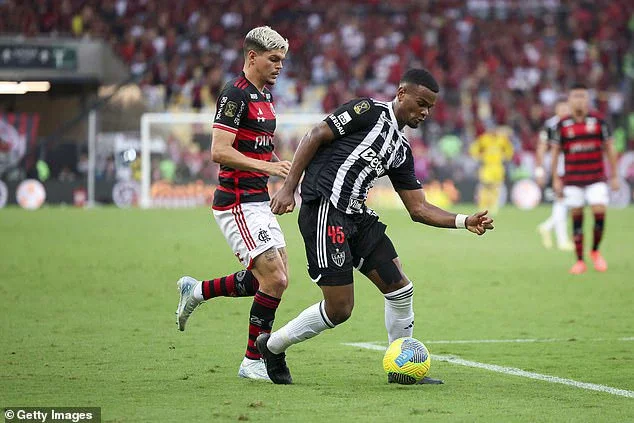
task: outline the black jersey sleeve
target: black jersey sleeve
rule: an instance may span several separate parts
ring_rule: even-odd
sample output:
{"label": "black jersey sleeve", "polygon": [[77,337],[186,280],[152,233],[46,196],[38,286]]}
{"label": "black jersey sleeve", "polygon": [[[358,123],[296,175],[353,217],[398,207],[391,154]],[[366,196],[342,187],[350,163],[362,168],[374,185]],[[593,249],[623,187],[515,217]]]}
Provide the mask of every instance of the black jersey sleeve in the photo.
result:
{"label": "black jersey sleeve", "polygon": [[563,120],[560,120],[557,124],[557,125],[553,127],[548,135],[549,137],[549,143],[556,145],[561,145],[561,132],[563,124]]}
{"label": "black jersey sleeve", "polygon": [[415,175],[414,160],[412,152],[410,148],[407,148],[405,160],[403,162],[400,166],[390,169],[387,174],[395,190],[414,190],[422,188],[422,185]]}
{"label": "black jersey sleeve", "polygon": [[213,127],[225,130],[233,133],[237,133],[242,119],[245,118],[248,111],[248,105],[243,90],[232,85],[227,86],[229,87],[225,87],[218,97],[216,114],[214,120]]}
{"label": "black jersey sleeve", "polygon": [[326,122],[335,135],[335,139],[337,139],[361,130],[376,123],[379,110],[374,104],[373,100],[369,98],[361,98],[350,101],[344,104],[328,115],[324,121]]}

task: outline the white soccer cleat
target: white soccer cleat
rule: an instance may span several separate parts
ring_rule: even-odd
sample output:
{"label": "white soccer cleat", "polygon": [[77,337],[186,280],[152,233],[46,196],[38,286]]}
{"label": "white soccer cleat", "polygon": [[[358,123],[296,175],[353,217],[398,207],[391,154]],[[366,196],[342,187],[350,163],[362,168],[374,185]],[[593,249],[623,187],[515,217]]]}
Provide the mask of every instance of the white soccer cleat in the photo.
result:
{"label": "white soccer cleat", "polygon": [[541,237],[542,242],[543,246],[547,249],[551,249],[553,246],[553,244],[551,236],[551,231],[545,228],[541,225],[539,225],[537,229]]}
{"label": "white soccer cleat", "polygon": [[238,377],[250,379],[271,381],[267,373],[266,367],[264,362],[262,359],[256,360],[252,360],[245,357],[242,362],[239,369],[238,373]]}
{"label": "white soccer cleat", "polygon": [[203,302],[198,300],[194,296],[194,289],[199,282],[193,278],[188,276],[184,276],[178,280],[177,285],[180,295],[178,307],[176,313],[177,323],[179,331],[184,331],[186,323],[192,312]]}

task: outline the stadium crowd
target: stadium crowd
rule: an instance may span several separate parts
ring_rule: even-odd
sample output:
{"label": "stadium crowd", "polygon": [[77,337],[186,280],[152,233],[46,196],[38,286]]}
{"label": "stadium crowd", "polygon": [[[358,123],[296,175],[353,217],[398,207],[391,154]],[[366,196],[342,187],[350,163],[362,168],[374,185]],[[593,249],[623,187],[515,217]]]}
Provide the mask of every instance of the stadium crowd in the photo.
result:
{"label": "stadium crowd", "polygon": [[[572,1],[568,0],[439,0],[382,2],[377,0],[334,2],[326,0],[270,0],[256,6],[248,1],[164,0],[0,0],[0,32],[28,35],[55,34],[107,39],[137,77],[151,106],[160,110],[205,110],[212,108],[224,82],[241,71],[241,41],[249,28],[267,23],[290,40],[290,50],[283,74],[274,90],[278,111],[327,112],[351,97],[368,96],[387,99],[405,68],[422,65],[430,69],[441,85],[442,95],[421,137],[427,147],[449,133],[468,143],[487,130],[503,125],[510,127],[516,151],[533,150],[543,121],[552,114],[555,101],[573,81],[582,80],[594,88],[595,104],[613,125],[626,126],[627,94],[625,74],[634,73],[634,3],[627,0]],[[625,142],[634,137],[630,132]]]}

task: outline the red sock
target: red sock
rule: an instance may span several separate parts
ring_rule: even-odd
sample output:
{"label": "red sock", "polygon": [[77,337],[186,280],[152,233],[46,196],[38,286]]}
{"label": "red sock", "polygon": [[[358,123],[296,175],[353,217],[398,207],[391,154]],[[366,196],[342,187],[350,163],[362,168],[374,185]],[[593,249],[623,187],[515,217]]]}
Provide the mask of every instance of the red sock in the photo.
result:
{"label": "red sock", "polygon": [[579,215],[573,215],[573,237],[575,245],[576,252],[578,260],[583,260],[583,214]]}
{"label": "red sock", "polygon": [[592,250],[597,251],[603,235],[605,220],[605,213],[596,213],[594,216],[595,220],[593,245]]}
{"label": "red sock", "polygon": [[279,299],[258,291],[254,297],[253,303],[250,314],[250,318],[248,344],[245,354],[246,359],[259,360],[261,356],[255,344],[255,340],[260,333],[270,333],[273,325],[276,310],[281,300]]}
{"label": "red sock", "polygon": [[204,280],[202,283],[202,292],[205,300],[216,297],[224,296],[225,297],[242,297],[255,295],[259,287],[259,283],[251,271],[245,270],[233,274],[212,280]]}

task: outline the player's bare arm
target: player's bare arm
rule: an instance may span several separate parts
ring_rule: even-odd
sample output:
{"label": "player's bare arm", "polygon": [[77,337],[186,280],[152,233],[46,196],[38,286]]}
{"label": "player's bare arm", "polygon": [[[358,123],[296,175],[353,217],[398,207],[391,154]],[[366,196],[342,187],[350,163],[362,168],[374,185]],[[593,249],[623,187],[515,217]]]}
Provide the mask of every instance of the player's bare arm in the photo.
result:
{"label": "player's bare arm", "polygon": [[298,184],[304,171],[315,155],[321,145],[330,143],[335,139],[335,135],[330,128],[325,122],[322,122],[311,129],[302,139],[296,152],[291,166],[283,186],[271,199],[271,209],[274,214],[282,214],[292,212],[295,205],[294,194]]}
{"label": "player's bare arm", "polygon": [[493,223],[493,219],[487,216],[488,211],[481,211],[466,217],[465,222],[459,222],[459,215],[446,211],[429,203],[426,199],[423,189],[415,190],[399,190],[397,191],[410,215],[413,221],[436,227],[449,228],[465,227],[471,232],[482,235],[488,230],[494,229]]}
{"label": "player's bare arm", "polygon": [[213,138],[211,152],[211,156],[213,161],[220,164],[237,169],[249,171],[263,172],[273,176],[277,176],[286,177],[291,167],[291,163],[287,161],[270,162],[251,158],[244,155],[235,149],[232,145],[235,139],[235,134],[214,127],[212,134]]}
{"label": "player's bare arm", "polygon": [[613,191],[618,191],[620,183],[618,175],[618,156],[614,144],[613,139],[609,138],[606,143],[606,151],[609,165],[610,169],[610,186]]}
{"label": "player's bare arm", "polygon": [[[560,176],[558,172],[552,171],[552,183],[554,192],[557,198],[563,198],[563,184]],[[558,157],[560,150],[560,146],[556,143],[551,143],[551,163],[557,163]]]}
{"label": "player's bare arm", "polygon": [[538,184],[543,187],[546,181],[546,176],[545,171],[543,166],[544,158],[548,148],[548,142],[540,140],[537,146],[535,158],[535,177]]}

